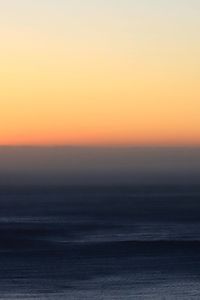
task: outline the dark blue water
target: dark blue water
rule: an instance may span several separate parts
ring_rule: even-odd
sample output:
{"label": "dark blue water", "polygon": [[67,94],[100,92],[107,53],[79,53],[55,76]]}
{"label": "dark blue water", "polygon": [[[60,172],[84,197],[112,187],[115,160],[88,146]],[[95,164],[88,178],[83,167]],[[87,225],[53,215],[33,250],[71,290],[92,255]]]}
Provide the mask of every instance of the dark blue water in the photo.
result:
{"label": "dark blue water", "polygon": [[200,191],[197,187],[185,188],[181,187],[127,188],[82,188],[55,189],[24,188],[6,189],[0,189],[0,299],[110,299],[200,299]]}

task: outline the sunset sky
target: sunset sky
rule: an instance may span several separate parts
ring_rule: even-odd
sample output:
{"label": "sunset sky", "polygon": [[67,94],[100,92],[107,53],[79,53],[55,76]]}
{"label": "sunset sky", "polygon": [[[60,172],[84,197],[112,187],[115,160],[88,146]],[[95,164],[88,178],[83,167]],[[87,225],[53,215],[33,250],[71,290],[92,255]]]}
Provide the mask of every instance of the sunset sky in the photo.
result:
{"label": "sunset sky", "polygon": [[200,145],[200,4],[200,0],[33,0],[0,0],[0,35],[1,39],[0,56],[0,145],[159,145]]}

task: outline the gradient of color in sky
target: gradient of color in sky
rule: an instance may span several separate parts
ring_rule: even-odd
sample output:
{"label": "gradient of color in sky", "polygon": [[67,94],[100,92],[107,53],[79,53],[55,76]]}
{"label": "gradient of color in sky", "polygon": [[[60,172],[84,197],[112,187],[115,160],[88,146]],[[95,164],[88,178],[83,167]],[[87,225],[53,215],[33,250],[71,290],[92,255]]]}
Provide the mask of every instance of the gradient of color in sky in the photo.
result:
{"label": "gradient of color in sky", "polygon": [[154,144],[165,145],[195,145],[200,143],[200,89],[199,85],[200,73],[200,4],[199,0],[97,0],[8,0],[0,2],[0,34],[1,38],[0,61],[0,145],[33,144],[91,144],[150,145]]}

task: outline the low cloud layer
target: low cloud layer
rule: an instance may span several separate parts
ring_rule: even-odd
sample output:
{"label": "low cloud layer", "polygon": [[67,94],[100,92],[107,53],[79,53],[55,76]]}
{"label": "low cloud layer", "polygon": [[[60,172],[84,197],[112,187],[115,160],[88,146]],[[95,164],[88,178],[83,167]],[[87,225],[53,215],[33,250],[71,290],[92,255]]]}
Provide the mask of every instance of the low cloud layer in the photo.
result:
{"label": "low cloud layer", "polygon": [[0,185],[76,185],[108,185],[119,184],[125,185],[136,184],[157,184],[161,183],[168,184],[196,184],[200,182],[200,148],[114,148],[82,147],[0,147]]}

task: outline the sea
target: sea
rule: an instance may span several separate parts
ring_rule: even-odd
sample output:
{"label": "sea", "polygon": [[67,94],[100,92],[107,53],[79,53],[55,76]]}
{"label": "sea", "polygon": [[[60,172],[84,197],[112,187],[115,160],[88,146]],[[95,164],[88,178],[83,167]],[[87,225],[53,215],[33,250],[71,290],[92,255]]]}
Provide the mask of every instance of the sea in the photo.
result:
{"label": "sea", "polygon": [[200,299],[200,187],[196,186],[106,186],[37,187],[33,186],[23,187],[0,187],[0,299],[7,299],[86,300],[173,299]]}

